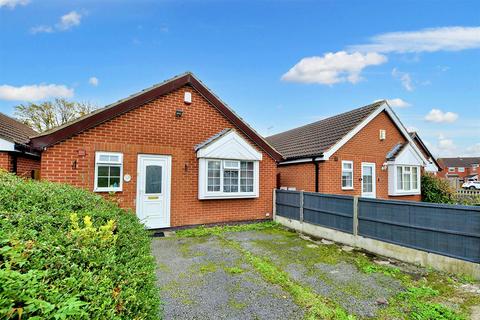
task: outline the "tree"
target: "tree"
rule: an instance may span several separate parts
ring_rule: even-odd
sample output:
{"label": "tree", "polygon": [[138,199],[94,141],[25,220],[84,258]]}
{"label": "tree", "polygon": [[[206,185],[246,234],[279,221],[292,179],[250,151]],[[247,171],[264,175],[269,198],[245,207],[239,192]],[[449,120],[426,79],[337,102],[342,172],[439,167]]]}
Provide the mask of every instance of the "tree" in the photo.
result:
{"label": "tree", "polygon": [[77,102],[71,101],[61,98],[54,99],[56,100],[43,102],[39,104],[34,103],[22,104],[15,107],[15,115],[19,120],[33,129],[40,132],[46,131],[76,119],[89,113],[98,108],[97,107],[87,102]]}

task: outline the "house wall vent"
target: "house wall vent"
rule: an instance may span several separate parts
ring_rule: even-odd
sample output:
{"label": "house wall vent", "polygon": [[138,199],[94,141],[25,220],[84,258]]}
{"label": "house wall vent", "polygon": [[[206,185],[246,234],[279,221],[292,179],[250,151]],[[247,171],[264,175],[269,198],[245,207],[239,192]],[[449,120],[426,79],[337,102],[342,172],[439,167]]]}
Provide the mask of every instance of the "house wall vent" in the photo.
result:
{"label": "house wall vent", "polygon": [[192,96],[191,92],[185,92],[184,95],[184,102],[187,104],[191,104],[192,102]]}
{"label": "house wall vent", "polygon": [[383,141],[384,140],[386,139],[386,130],[382,129],[379,131],[379,139]]}

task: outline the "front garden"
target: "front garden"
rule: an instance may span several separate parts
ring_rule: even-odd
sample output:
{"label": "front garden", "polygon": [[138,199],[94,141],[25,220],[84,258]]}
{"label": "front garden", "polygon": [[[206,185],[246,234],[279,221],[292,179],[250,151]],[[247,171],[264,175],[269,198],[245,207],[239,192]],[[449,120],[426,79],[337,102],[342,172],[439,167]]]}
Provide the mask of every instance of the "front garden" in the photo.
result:
{"label": "front garden", "polygon": [[121,209],[115,204],[87,191],[64,185],[30,180],[26,181],[4,172],[0,172],[0,319],[158,319],[159,297],[155,282],[155,265],[150,252],[150,238],[133,213]]}

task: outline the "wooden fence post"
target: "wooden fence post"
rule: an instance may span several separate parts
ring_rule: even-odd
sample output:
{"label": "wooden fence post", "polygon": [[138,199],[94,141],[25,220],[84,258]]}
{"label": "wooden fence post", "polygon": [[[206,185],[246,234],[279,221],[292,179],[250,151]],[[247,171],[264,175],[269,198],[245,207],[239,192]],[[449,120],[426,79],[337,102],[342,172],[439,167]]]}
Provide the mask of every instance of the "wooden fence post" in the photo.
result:
{"label": "wooden fence post", "polygon": [[354,196],[353,199],[353,235],[356,236],[358,235],[358,202],[359,198],[358,196]]}
{"label": "wooden fence post", "polygon": [[300,196],[300,215],[299,219],[302,224],[304,220],[304,215],[303,217],[304,211],[304,207],[303,209],[304,203],[304,192],[302,191],[301,190],[299,194]]}

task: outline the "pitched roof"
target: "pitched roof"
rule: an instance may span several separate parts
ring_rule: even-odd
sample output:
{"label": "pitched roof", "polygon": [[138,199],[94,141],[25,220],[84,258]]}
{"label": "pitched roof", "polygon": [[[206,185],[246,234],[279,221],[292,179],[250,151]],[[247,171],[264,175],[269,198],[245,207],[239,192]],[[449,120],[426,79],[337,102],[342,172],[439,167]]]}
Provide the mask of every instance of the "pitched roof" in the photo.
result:
{"label": "pitched roof", "polygon": [[60,142],[86,130],[96,126],[143,105],[163,95],[167,94],[188,84],[196,90],[226,118],[232,122],[237,128],[252,140],[261,148],[277,161],[282,159],[281,155],[241,118],[190,72],[188,72],[141,91],[126,98],[89,114],[67,124],[43,133],[31,139],[31,145],[37,148],[42,149]]}
{"label": "pitched roof", "polygon": [[29,141],[29,137],[38,134],[38,133],[26,125],[0,112],[0,138],[17,144],[25,144]]}
{"label": "pitched roof", "polygon": [[400,153],[408,143],[408,142],[406,143],[399,143],[397,144],[387,153],[386,158],[388,160],[395,160],[395,159]]}
{"label": "pitched roof", "polygon": [[417,132],[413,131],[414,132],[409,132],[409,133],[411,137],[419,148],[427,155],[427,158],[431,158],[438,169],[439,170],[441,171],[442,169],[440,165],[437,160],[427,147],[420,137]]}
{"label": "pitched roof", "polygon": [[440,158],[438,159],[440,163],[442,163],[444,168],[447,167],[467,167],[472,165],[473,164],[480,164],[480,157],[458,157],[454,158]]}
{"label": "pitched roof", "polygon": [[266,138],[266,140],[280,152],[285,159],[294,159],[312,157],[321,155],[338,142],[371,114],[380,107],[386,103],[382,100],[365,106],[300,127],[289,130]]}
{"label": "pitched roof", "polygon": [[208,145],[226,134],[231,131],[233,130],[229,128],[226,128],[224,129],[210,137],[204,141],[194,146],[194,150],[197,151],[202,148]]}

